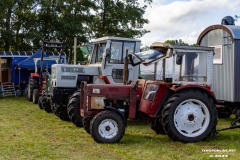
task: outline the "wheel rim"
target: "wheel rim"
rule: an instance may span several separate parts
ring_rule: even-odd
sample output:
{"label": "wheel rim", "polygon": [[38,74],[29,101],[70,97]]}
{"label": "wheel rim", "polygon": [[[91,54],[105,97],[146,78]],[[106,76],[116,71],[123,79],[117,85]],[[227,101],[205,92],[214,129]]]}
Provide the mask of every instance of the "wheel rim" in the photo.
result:
{"label": "wheel rim", "polygon": [[176,109],[174,115],[174,124],[177,130],[183,135],[187,137],[196,137],[204,133],[208,127],[209,126],[210,118],[210,114],[208,109],[206,105],[200,101],[195,99],[190,99],[181,103]]}
{"label": "wheel rim", "polygon": [[106,139],[110,139],[116,136],[118,132],[118,126],[116,122],[117,121],[115,121],[111,119],[107,119],[103,120],[100,124],[98,128],[98,131],[101,136],[102,137]]}

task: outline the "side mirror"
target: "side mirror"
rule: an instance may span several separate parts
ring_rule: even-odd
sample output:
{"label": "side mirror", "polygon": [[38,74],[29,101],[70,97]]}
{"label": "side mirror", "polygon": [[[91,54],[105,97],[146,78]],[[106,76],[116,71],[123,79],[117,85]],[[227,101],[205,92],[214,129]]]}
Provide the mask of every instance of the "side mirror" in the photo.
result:
{"label": "side mirror", "polygon": [[106,62],[109,62],[110,60],[110,49],[108,47],[106,50]]}
{"label": "side mirror", "polygon": [[183,55],[177,55],[176,58],[176,63],[177,65],[181,65],[182,63],[182,61]]}

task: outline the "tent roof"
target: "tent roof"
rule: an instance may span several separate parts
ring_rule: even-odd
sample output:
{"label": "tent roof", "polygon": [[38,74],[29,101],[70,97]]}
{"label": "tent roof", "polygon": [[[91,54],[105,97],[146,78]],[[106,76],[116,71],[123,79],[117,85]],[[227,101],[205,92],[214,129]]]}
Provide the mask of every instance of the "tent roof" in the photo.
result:
{"label": "tent roof", "polygon": [[[34,69],[35,67],[34,58],[41,58],[41,52],[42,52],[40,48],[39,50],[30,57],[20,62],[14,64],[21,68],[23,68]],[[52,68],[51,67],[52,64],[56,64],[56,61],[54,60],[50,61],[43,61],[43,68],[46,68],[47,63],[48,64],[48,68]],[[40,68],[40,61],[37,62],[37,67]],[[44,53],[43,56],[44,57],[49,57],[48,55]]]}

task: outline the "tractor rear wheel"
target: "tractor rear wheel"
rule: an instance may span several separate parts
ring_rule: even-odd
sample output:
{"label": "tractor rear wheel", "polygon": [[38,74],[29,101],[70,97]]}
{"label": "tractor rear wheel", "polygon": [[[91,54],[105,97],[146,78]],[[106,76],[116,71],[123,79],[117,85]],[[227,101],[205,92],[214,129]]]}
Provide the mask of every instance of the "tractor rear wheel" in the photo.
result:
{"label": "tractor rear wheel", "polygon": [[42,102],[42,97],[44,96],[40,96],[38,101],[38,105],[40,109],[43,109]]}
{"label": "tractor rear wheel", "polygon": [[29,82],[28,86],[28,90],[27,97],[28,101],[32,101],[33,93],[33,92],[30,82]]}
{"label": "tractor rear wheel", "polygon": [[161,122],[160,123],[160,119],[156,119],[156,120],[152,122],[151,127],[151,129],[157,133],[157,134],[161,134],[165,135],[166,133]]}
{"label": "tractor rear wheel", "polygon": [[62,120],[69,121],[69,119],[67,111],[67,106],[66,105],[58,104],[54,103],[52,106],[52,110],[54,114]]}
{"label": "tractor rear wheel", "polygon": [[39,96],[38,89],[34,89],[33,92],[32,100],[34,104],[37,104],[38,102]]}
{"label": "tractor rear wheel", "polygon": [[90,134],[90,125],[92,118],[90,117],[83,117],[83,127],[88,134]]}
{"label": "tractor rear wheel", "polygon": [[80,113],[80,90],[77,91],[76,90],[70,98],[68,103],[67,108],[68,115],[71,121],[78,127],[83,127],[83,122],[82,120],[83,118]]}
{"label": "tractor rear wheel", "polygon": [[29,77],[28,89],[28,93],[27,98],[30,102],[31,101],[33,100],[33,90],[37,88],[38,86],[39,81],[37,77]]}
{"label": "tractor rear wheel", "polygon": [[163,123],[164,129],[170,138],[174,140],[185,142],[196,142],[204,139],[216,131],[217,119],[217,113],[215,105],[210,97],[205,93],[198,90],[186,90],[181,92],[177,93],[170,98],[164,107],[163,112]]}
{"label": "tractor rear wheel", "polygon": [[106,110],[97,114],[92,120],[90,126],[90,132],[92,137],[96,142],[101,143],[115,143],[119,142],[122,138],[125,132],[125,122],[122,116],[115,112]]}

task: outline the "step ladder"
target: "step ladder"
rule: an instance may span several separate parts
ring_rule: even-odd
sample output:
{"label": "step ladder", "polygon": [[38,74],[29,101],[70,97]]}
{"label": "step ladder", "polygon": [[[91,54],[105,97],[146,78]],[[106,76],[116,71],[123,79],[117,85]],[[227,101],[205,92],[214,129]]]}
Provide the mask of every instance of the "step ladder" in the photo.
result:
{"label": "step ladder", "polygon": [[3,97],[12,96],[16,96],[16,93],[14,83],[8,82],[2,82],[1,85],[1,89]]}

